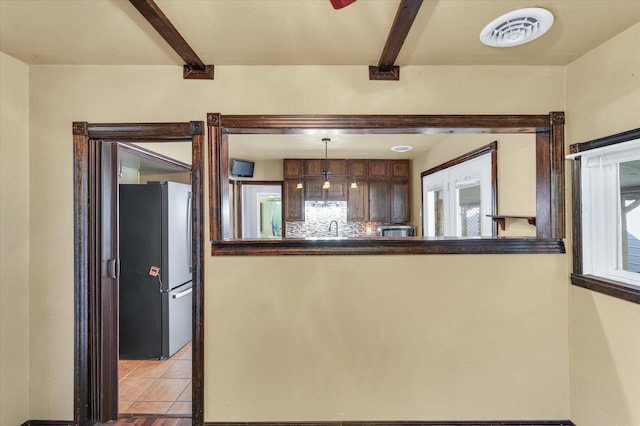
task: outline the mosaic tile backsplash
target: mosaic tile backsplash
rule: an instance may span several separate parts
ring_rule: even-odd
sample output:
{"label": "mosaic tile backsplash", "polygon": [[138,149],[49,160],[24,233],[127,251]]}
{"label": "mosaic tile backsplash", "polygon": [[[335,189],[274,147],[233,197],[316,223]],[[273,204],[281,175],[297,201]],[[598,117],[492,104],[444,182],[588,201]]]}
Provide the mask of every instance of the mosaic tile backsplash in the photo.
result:
{"label": "mosaic tile backsplash", "polygon": [[[375,236],[376,226],[383,224],[379,222],[351,222],[347,221],[347,201],[321,202],[305,201],[305,222],[285,222],[287,238],[307,238],[340,237],[358,237]],[[328,230],[333,220],[337,221],[337,236],[335,222],[331,227],[331,231]]]}

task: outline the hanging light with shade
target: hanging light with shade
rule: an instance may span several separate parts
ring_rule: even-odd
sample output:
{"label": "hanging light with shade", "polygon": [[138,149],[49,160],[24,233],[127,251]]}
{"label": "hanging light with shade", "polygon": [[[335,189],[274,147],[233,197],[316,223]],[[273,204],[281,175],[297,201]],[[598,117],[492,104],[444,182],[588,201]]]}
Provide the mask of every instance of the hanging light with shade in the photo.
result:
{"label": "hanging light with shade", "polygon": [[331,183],[330,185],[329,177],[331,173],[328,166],[328,143],[332,140],[329,138],[323,138],[322,141],[325,145],[325,151],[324,168],[322,172],[322,173],[324,180],[321,188],[326,190],[330,189]]}
{"label": "hanging light with shade", "polygon": [[[330,177],[332,173],[329,168],[328,151],[328,144],[332,140],[329,138],[323,138],[322,141],[325,145],[325,154],[323,166],[323,170],[321,171],[320,175],[323,179],[321,187],[324,190],[329,190],[331,187]],[[296,185],[296,189],[304,189],[304,183],[303,178],[307,177],[311,177],[318,176],[318,174],[303,174],[298,176],[298,180]],[[348,179],[351,181],[350,186],[351,189],[358,189],[355,175],[334,174],[333,176],[348,176]]]}

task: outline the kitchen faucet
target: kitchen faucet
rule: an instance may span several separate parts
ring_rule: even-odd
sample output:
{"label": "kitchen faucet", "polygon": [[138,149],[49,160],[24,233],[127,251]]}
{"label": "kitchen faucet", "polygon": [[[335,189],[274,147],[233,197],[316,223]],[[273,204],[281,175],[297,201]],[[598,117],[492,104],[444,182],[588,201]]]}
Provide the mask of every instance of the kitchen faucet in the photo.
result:
{"label": "kitchen faucet", "polygon": [[338,221],[336,220],[332,220],[330,223],[328,231],[331,232],[333,224],[335,223],[335,236],[338,237]]}

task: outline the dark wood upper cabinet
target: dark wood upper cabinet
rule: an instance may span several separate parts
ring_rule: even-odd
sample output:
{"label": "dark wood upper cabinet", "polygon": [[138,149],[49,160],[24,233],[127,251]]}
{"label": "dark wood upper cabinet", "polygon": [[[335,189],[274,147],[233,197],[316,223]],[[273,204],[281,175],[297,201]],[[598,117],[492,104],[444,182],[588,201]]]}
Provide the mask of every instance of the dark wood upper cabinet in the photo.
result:
{"label": "dark wood upper cabinet", "polygon": [[409,160],[391,160],[391,165],[392,179],[404,179],[408,180],[410,175],[410,164]]}
{"label": "dark wood upper cabinet", "polygon": [[299,179],[303,173],[302,160],[293,160],[285,159],[283,162],[283,173],[285,179]]}
{"label": "dark wood upper cabinet", "polygon": [[355,177],[357,179],[367,178],[369,175],[369,160],[363,159],[347,159],[348,165],[348,174]]}
{"label": "dark wood upper cabinet", "polygon": [[284,194],[283,201],[284,221],[305,221],[304,200],[304,193],[302,189],[296,189],[297,180],[285,180],[283,186]]}
{"label": "dark wood upper cabinet", "polygon": [[309,159],[305,160],[301,160],[303,165],[304,173],[305,177],[321,177],[328,165],[328,171],[331,171],[330,176],[341,175],[345,175],[347,172],[347,161],[338,159],[330,159],[326,161],[323,159]]}
{"label": "dark wood upper cabinet", "polygon": [[302,160],[303,168],[305,177],[309,177],[309,175],[315,175],[319,178],[325,168],[325,164],[324,160],[320,159],[314,159],[310,160]]}
{"label": "dark wood upper cabinet", "polygon": [[375,181],[371,180],[369,183],[369,195],[368,199],[369,203],[369,221],[378,222],[388,222],[390,215],[390,203],[389,182],[383,181]]}
{"label": "dark wood upper cabinet", "polygon": [[358,188],[348,188],[347,210],[347,220],[355,222],[363,222],[368,220],[369,216],[369,197],[368,182],[364,181],[360,181],[358,184]]}
{"label": "dark wood upper cabinet", "polygon": [[390,206],[390,221],[393,223],[405,223],[409,221],[410,217],[409,189],[409,185],[407,181],[395,182],[390,182],[390,195],[391,199]]}
{"label": "dark wood upper cabinet", "polygon": [[345,178],[336,178],[334,179],[330,179],[330,188],[326,190],[326,201],[346,201],[348,197],[347,189],[349,184]]}
{"label": "dark wood upper cabinet", "polygon": [[[365,159],[331,159],[326,161],[331,173],[329,177],[330,189],[321,188],[324,181],[322,173],[325,169],[325,159],[287,159],[283,162],[285,182],[285,221],[305,221],[304,208],[304,201],[347,201],[347,217],[349,221],[360,222],[407,223],[409,219],[409,160]],[[298,181],[303,182],[303,189],[296,189]],[[351,188],[351,184],[355,180],[358,188]]]}
{"label": "dark wood upper cabinet", "polygon": [[390,169],[390,164],[389,160],[369,160],[369,179],[389,179],[391,174]]}

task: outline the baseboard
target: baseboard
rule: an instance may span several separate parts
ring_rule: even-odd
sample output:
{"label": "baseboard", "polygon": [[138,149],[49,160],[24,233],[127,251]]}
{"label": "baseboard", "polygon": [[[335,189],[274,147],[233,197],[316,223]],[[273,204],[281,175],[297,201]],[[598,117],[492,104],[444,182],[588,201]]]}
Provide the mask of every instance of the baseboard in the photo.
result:
{"label": "baseboard", "polygon": [[[571,420],[524,420],[516,421],[494,420],[484,420],[482,421],[357,421],[293,422],[280,421],[276,422],[205,422],[205,426],[576,426]],[[74,426],[73,421],[28,420],[20,426]]]}
{"label": "baseboard", "polygon": [[464,421],[350,421],[302,422],[205,422],[205,426],[576,426],[571,420],[524,420],[516,421],[494,420],[472,421],[466,420]]}

